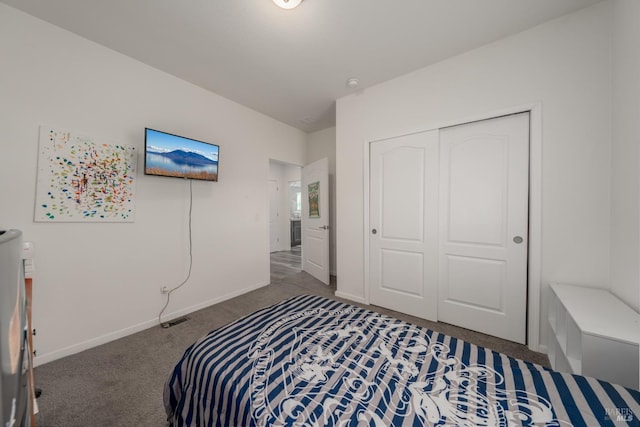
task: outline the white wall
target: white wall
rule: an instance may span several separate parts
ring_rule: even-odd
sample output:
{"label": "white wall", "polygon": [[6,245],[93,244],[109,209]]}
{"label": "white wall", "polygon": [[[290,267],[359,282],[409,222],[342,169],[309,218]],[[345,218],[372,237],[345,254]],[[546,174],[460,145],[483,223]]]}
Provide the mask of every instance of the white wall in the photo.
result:
{"label": "white wall", "polygon": [[636,0],[614,0],[613,26],[613,110],[612,175],[611,259],[611,285],[612,291],[636,310],[640,310],[640,215],[639,156],[640,133],[638,123],[640,116],[640,3]]}
{"label": "white wall", "polygon": [[[538,102],[542,104],[542,299],[546,302],[547,282],[553,280],[605,287],[609,281],[609,256],[611,175],[611,10],[609,4],[605,2],[539,26],[527,31],[338,100],[337,113],[336,174],[340,177],[337,188],[338,246],[338,293],[358,300],[365,296],[363,248],[363,154],[365,141],[409,133],[507,108]],[[543,343],[546,336],[546,309],[543,304],[541,316],[541,337]]]}
{"label": "white wall", "polygon": [[135,223],[33,223],[36,175],[38,128],[41,124],[113,138],[142,150],[144,126],[220,144],[220,182],[193,182],[193,274],[187,285],[172,295],[166,318],[201,308],[269,282],[268,242],[268,158],[275,158],[295,164],[304,164],[306,135],[300,131],[122,55],[0,4],[0,117],[2,166],[0,170],[0,226],[22,229],[26,240],[36,243],[33,317],[36,334],[37,363],[43,363],[154,325],[165,301],[159,287],[178,285],[185,277],[188,265],[187,227],[189,186],[186,181],[141,175],[142,157],[138,162]]}
{"label": "white wall", "polygon": [[337,128],[333,127],[309,134],[307,138],[307,152],[306,163],[309,164],[323,158],[328,158],[330,195],[329,193],[330,207],[330,274],[337,275],[336,240],[337,237],[336,230],[337,219],[336,212],[336,129]]}

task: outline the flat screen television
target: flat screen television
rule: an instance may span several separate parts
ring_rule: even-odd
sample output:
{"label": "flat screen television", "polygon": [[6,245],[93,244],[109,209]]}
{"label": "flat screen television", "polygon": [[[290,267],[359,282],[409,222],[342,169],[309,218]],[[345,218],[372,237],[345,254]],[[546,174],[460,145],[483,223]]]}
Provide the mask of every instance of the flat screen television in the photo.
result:
{"label": "flat screen television", "polygon": [[218,145],[192,139],[148,128],[145,128],[145,162],[144,171],[145,175],[151,175],[211,181],[218,181],[218,163],[219,149]]}

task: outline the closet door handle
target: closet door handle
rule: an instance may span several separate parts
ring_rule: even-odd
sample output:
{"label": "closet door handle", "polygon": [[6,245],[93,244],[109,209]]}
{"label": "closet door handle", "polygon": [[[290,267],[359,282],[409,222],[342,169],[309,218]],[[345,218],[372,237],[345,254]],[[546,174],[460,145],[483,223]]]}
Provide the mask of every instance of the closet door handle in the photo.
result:
{"label": "closet door handle", "polygon": [[376,233],[377,235],[377,231],[375,228],[371,230],[371,233],[375,235]]}
{"label": "closet door handle", "polygon": [[513,239],[514,243],[519,244],[521,244],[522,243],[524,239],[520,236],[515,236]]}

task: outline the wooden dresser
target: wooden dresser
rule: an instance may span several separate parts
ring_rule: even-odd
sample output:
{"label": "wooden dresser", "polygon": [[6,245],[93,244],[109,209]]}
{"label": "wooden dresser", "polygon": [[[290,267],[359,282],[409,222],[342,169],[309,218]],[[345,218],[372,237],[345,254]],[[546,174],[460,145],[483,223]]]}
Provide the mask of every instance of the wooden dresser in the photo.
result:
{"label": "wooden dresser", "polygon": [[32,310],[32,278],[25,278],[25,286],[27,317],[29,352],[29,390],[32,399],[32,403],[29,407],[30,411],[29,418],[30,416],[30,426],[36,426],[35,417],[37,406],[35,392],[35,382],[33,368],[33,358],[34,354],[33,339]]}

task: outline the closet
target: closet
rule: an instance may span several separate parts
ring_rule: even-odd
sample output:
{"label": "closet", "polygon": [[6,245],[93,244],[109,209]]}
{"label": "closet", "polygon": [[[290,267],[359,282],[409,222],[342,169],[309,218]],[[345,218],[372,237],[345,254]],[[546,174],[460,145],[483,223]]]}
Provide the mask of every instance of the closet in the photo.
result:
{"label": "closet", "polygon": [[369,215],[369,290],[371,303],[431,320],[442,321],[521,343],[526,343],[529,172],[529,113],[527,112],[375,141],[370,144]]}

